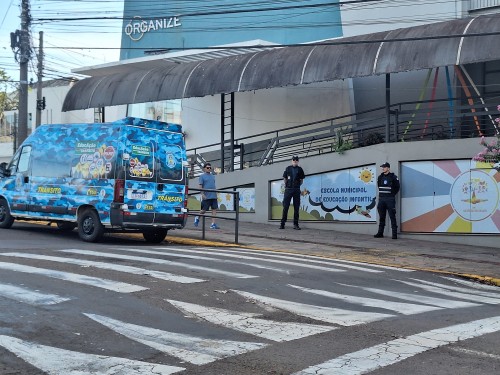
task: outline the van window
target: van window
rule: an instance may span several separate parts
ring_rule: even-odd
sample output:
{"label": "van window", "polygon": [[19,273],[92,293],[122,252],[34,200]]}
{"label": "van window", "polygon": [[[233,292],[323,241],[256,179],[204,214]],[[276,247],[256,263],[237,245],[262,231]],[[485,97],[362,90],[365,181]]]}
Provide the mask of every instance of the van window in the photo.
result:
{"label": "van window", "polygon": [[16,153],[9,166],[11,174],[18,173],[22,173],[27,172],[29,168],[29,164],[31,153],[31,146],[25,146]]}
{"label": "van window", "polygon": [[43,177],[51,177],[56,178],[69,177],[71,169],[71,158],[72,150],[59,150],[56,152],[47,153],[47,150],[35,149],[33,153],[32,172],[32,176]]}
{"label": "van window", "polygon": [[160,163],[160,179],[163,180],[181,181],[183,177],[182,153],[180,147],[175,145],[161,145],[159,153]]}

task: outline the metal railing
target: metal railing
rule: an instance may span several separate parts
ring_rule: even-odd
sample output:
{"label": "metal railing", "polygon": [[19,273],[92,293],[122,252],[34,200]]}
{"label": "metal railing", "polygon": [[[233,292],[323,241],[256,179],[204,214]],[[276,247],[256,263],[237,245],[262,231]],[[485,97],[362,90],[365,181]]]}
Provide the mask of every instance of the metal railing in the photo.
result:
{"label": "metal railing", "polygon": [[491,136],[499,133],[498,126],[494,118],[498,116],[498,97],[475,99],[473,104],[463,104],[457,99],[444,99],[397,103],[390,106],[390,131],[388,141],[385,132],[387,124],[386,108],[382,107],[304,124],[236,139],[237,151],[235,155],[234,165],[221,165],[220,154],[220,142],[187,150],[191,165],[190,176],[194,177],[202,172],[201,167],[204,162],[210,162],[212,166],[219,167],[224,172],[269,164],[290,159],[293,154],[302,157],[336,152],[342,153],[350,149],[386,142],[405,142],[426,140],[467,138],[481,136]]}
{"label": "metal railing", "polygon": [[[188,196],[196,195],[200,193],[207,192],[211,192],[228,194],[228,193],[233,195],[234,209],[233,211],[217,211],[220,213],[230,213],[234,212],[235,216],[233,217],[217,216],[217,219],[227,220],[236,222],[234,228],[235,234],[235,244],[238,244],[239,238],[239,191],[221,190],[202,189],[194,188],[189,188]],[[190,211],[187,216],[197,216],[201,217],[202,239],[204,240],[206,237],[206,217],[210,218],[214,217],[210,214],[200,214],[199,211]],[[194,194],[191,192],[193,191],[197,192]]]}

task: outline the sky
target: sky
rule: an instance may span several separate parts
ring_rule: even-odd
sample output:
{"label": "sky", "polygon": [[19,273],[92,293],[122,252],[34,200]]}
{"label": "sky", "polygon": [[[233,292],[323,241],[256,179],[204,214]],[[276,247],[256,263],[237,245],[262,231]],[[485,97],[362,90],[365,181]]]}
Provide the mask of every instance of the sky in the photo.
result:
{"label": "sky", "polygon": [[[43,30],[44,60],[44,80],[54,79],[71,76],[82,77],[74,74],[71,70],[79,67],[96,65],[118,61],[121,38],[123,7],[123,0],[30,0],[32,21],[31,30],[32,44],[38,54],[39,38],[39,32]],[[14,83],[19,81],[19,66],[10,47],[10,33],[21,28],[21,0],[0,0],[0,68],[5,70]],[[34,53],[28,67],[28,81],[31,77],[37,82],[37,57]],[[64,21],[53,19],[70,18],[77,17],[116,17],[117,19],[78,20]]]}

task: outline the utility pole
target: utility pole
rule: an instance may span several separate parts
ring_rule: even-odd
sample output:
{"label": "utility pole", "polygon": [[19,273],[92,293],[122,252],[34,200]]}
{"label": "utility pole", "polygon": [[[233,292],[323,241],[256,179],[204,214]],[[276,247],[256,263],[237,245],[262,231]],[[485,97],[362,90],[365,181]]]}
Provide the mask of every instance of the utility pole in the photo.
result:
{"label": "utility pole", "polygon": [[30,8],[29,0],[22,0],[21,7],[21,30],[19,34],[19,53],[18,58],[20,66],[19,107],[19,122],[17,134],[17,144],[18,146],[28,137],[28,63],[31,57],[31,53],[29,33],[29,29],[31,21]]}
{"label": "utility pole", "polygon": [[39,43],[38,66],[38,72],[37,74],[38,78],[37,85],[36,118],[36,127],[40,126],[41,120],[42,110],[46,108],[44,108],[45,103],[42,99],[42,88],[43,66],[43,31],[39,31]]}

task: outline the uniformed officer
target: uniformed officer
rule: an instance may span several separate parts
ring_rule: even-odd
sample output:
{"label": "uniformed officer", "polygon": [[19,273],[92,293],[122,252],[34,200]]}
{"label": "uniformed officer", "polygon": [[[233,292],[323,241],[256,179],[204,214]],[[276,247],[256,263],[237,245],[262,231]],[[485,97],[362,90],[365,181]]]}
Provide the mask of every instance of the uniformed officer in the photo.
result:
{"label": "uniformed officer", "polygon": [[299,221],[300,193],[301,195],[300,187],[305,177],[303,169],[299,166],[298,167],[299,160],[298,156],[293,156],[292,159],[291,165],[286,168],[283,174],[283,180],[285,185],[285,189],[283,203],[283,209],[280,229],[284,229],[288,214],[288,210],[292,199],[293,199],[294,213],[293,221],[294,225],[293,229],[300,230]]}
{"label": "uniformed officer", "polygon": [[377,209],[379,217],[379,227],[378,232],[373,236],[376,238],[382,238],[384,232],[386,217],[386,211],[388,211],[391,223],[392,233],[392,239],[397,239],[396,203],[395,196],[400,191],[400,183],[397,176],[394,173],[390,172],[390,164],[387,162],[379,166],[382,168],[382,172],[377,179],[377,184],[379,192],[379,200],[377,205]]}

